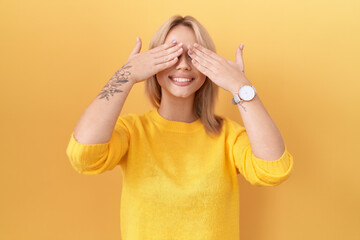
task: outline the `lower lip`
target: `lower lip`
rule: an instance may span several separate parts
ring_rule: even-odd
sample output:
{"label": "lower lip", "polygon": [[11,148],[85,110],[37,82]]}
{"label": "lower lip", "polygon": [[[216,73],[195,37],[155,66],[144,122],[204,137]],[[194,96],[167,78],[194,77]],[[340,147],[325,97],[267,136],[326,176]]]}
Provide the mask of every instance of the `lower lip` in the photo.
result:
{"label": "lower lip", "polygon": [[187,86],[191,84],[193,80],[192,80],[188,82],[179,82],[175,81],[170,78],[169,78],[172,82],[174,84],[178,86]]}

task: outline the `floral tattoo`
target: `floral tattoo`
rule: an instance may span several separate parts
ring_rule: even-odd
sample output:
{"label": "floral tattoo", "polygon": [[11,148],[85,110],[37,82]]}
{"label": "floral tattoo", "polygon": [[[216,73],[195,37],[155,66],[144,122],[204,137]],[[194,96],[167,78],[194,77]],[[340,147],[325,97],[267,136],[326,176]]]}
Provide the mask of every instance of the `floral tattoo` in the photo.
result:
{"label": "floral tattoo", "polygon": [[117,71],[115,73],[101,91],[99,95],[100,99],[106,98],[109,102],[109,97],[114,95],[114,93],[119,93],[123,92],[119,87],[123,84],[127,82],[128,82],[128,77],[132,74],[127,70],[132,67],[126,64],[124,66]]}

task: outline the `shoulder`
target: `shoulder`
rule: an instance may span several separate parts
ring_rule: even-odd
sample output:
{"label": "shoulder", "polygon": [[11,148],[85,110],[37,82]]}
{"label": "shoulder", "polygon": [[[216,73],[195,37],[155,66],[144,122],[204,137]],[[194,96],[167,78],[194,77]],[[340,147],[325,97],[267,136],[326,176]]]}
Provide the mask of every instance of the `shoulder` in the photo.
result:
{"label": "shoulder", "polygon": [[246,128],[236,121],[232,120],[228,118],[224,118],[223,131],[227,143],[231,145],[233,145],[237,143],[238,142],[242,142],[246,141],[247,137],[247,135]]}
{"label": "shoulder", "polygon": [[129,113],[121,115],[118,117],[116,125],[124,125],[128,127],[129,128],[133,127],[135,125],[146,125],[149,120],[149,116],[151,112],[152,111],[149,111],[142,114],[139,114]]}
{"label": "shoulder", "polygon": [[226,117],[223,117],[223,131],[228,132],[239,132],[246,131],[245,127],[241,125],[237,122]]}
{"label": "shoulder", "polygon": [[117,123],[121,122],[126,124],[130,124],[130,123],[132,124],[135,120],[139,118],[139,115],[131,113],[127,113],[129,114],[120,115],[117,120]]}
{"label": "shoulder", "polygon": [[132,113],[127,113],[129,114],[124,114],[119,116],[115,125],[115,129],[119,130],[124,130],[128,132],[135,127],[133,126],[139,117],[140,116]]}

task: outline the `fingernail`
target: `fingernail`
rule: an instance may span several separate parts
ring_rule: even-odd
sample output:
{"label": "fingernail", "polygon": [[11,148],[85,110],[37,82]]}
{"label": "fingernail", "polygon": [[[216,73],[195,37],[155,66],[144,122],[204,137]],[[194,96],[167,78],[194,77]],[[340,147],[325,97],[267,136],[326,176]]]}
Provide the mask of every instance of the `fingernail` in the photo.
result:
{"label": "fingernail", "polygon": [[178,41],[175,40],[173,40],[172,43],[174,44]]}
{"label": "fingernail", "polygon": [[188,51],[188,52],[190,55],[194,53],[193,52],[190,48]]}

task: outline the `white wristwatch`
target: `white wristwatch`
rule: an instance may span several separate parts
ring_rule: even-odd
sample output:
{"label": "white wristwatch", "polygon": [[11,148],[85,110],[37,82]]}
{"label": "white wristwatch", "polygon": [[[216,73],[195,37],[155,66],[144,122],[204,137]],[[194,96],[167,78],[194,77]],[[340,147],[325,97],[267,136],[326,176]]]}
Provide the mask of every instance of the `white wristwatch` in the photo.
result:
{"label": "white wristwatch", "polygon": [[238,94],[235,94],[234,98],[232,98],[231,103],[235,105],[242,101],[250,101],[254,98],[256,94],[256,90],[254,86],[248,85],[243,85],[239,90]]}

